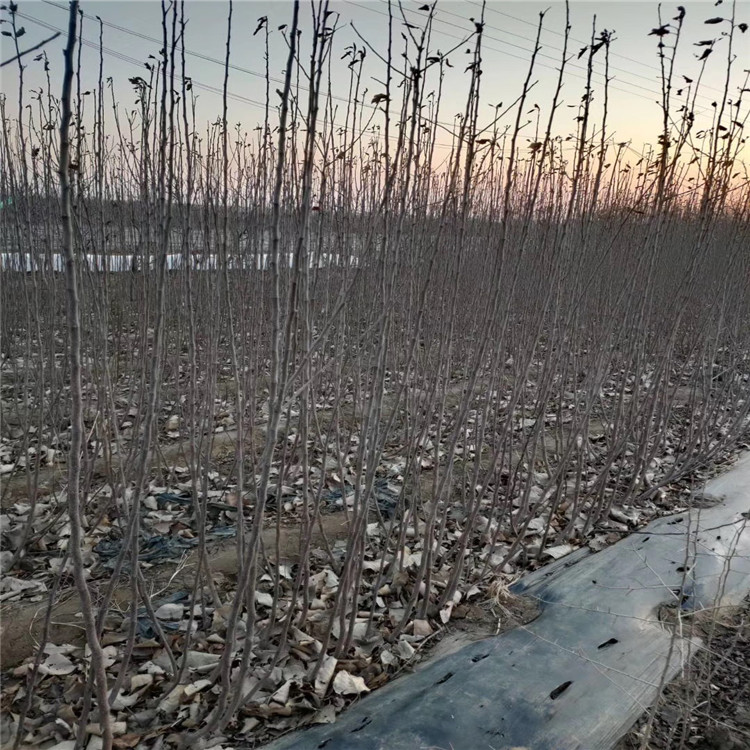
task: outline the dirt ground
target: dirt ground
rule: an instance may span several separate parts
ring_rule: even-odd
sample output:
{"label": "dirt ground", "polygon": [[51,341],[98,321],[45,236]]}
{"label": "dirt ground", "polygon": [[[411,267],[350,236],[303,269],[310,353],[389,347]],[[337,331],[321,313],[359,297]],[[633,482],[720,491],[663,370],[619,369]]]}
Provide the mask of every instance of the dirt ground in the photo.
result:
{"label": "dirt ground", "polygon": [[[647,712],[628,735],[620,742],[616,750],[680,750],[684,747],[699,750],[748,750],[750,746],[750,597],[742,606],[727,608],[718,613],[704,612],[697,618],[694,631],[703,641],[704,646],[694,657],[684,676],[668,685],[656,707],[650,733],[648,727],[651,712]],[[647,745],[643,745],[644,736],[648,738]]]}
{"label": "dirt ground", "polygon": [[[677,748],[697,748],[701,750],[750,750],[750,631],[748,627],[750,602],[743,607],[726,611],[715,625],[705,622],[699,634],[709,650],[697,654],[685,679],[668,686],[654,721],[648,745],[644,747],[640,740],[649,720],[646,715],[619,745],[617,750]],[[465,602],[456,607],[449,623],[420,644],[418,657],[402,671],[419,670],[426,662],[449,654],[470,643],[530,622],[539,614],[531,600],[510,596],[500,588],[490,600]],[[7,603],[1,608],[2,630],[0,661],[4,670],[19,664],[37,649],[42,635],[47,602],[27,603]],[[83,644],[79,599],[74,590],[68,585],[54,603],[48,640],[53,643]],[[195,577],[196,554],[187,553],[176,572],[173,564],[150,570],[149,582],[156,589],[190,588]],[[323,515],[313,538],[314,547],[348,538],[348,528],[344,512]],[[212,573],[232,579],[237,573],[237,555],[234,543],[224,542],[213,546],[209,551]],[[279,541],[279,559],[294,563],[299,558],[300,526],[293,523],[282,526]],[[214,459],[218,464],[233,457],[236,434],[228,432],[215,436]],[[130,601],[130,583],[124,577],[112,601],[120,612],[126,611]],[[5,503],[21,498],[26,490],[24,477],[18,477],[3,493]],[[44,470],[40,484],[48,489],[65,478],[58,466]],[[264,546],[270,557],[274,558],[275,528],[268,528],[263,532]],[[185,449],[175,442],[163,451],[162,460],[174,462]],[[107,580],[92,585],[94,598],[103,593]]]}
{"label": "dirt ground", "polygon": [[538,602],[529,597],[517,596],[503,592],[487,600],[477,603],[467,603],[458,605],[454,610],[450,622],[441,630],[436,632],[432,643],[424,643],[425,659],[432,660],[446,656],[473,642],[503,633],[516,627],[530,623],[541,613]]}
{"label": "dirt ground", "polygon": [[[3,670],[17,665],[35,652],[42,636],[47,605],[47,600],[33,603],[13,602],[0,608],[0,619],[2,623],[2,637],[0,641],[0,664]],[[80,602],[74,588],[66,587],[54,603],[48,642],[82,644],[85,639],[80,617]],[[184,588],[190,589],[194,583],[198,560],[197,551],[190,551],[177,567],[173,564],[160,565],[151,569],[148,578],[153,590]],[[212,574],[219,574],[231,578],[237,576],[238,566],[236,544],[232,541],[213,545],[208,552]],[[313,534],[313,543],[321,544],[324,534],[328,544],[347,537],[348,526],[343,512],[322,516]],[[281,527],[279,538],[279,557],[285,562],[295,563],[299,557],[301,526],[295,524]],[[130,600],[130,581],[125,575],[114,593],[113,602],[122,609],[126,609]],[[275,558],[276,530],[272,527],[263,531],[264,546],[271,558]],[[97,594],[103,594],[108,581],[103,579],[92,584],[92,592],[96,601]]]}

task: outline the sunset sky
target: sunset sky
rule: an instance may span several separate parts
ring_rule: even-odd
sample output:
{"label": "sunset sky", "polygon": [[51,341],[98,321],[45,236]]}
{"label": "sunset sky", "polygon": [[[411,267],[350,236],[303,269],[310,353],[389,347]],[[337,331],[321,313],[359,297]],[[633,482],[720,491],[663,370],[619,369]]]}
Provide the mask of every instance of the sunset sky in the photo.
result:
{"label": "sunset sky", "polygon": [[[587,43],[595,15],[597,28],[615,32],[610,63],[611,80],[609,134],[617,141],[631,141],[636,151],[646,142],[655,143],[659,130],[659,74],[656,37],[648,34],[659,23],[657,2],[571,2],[572,38],[569,51],[573,56],[563,90],[557,133],[563,135],[574,132],[576,108],[584,91],[586,58],[574,58]],[[520,92],[533,46],[539,12],[546,9],[540,54],[534,76],[537,83],[529,99],[529,111],[537,101],[545,118],[562,52],[565,4],[556,0],[543,2],[487,2],[482,93],[483,113],[489,120],[494,104],[512,102]],[[112,77],[118,103],[131,107],[136,97],[128,78],[146,73],[143,64],[149,54],[159,56],[161,28],[160,4],[152,0],[82,1],[84,46],[82,54],[82,89],[96,88],[99,52],[97,15],[104,21],[105,75]],[[277,27],[291,20],[292,3],[287,0],[251,3],[245,0],[234,4],[228,119],[249,132],[262,120],[265,90],[263,34],[252,36],[259,17],[267,15],[271,31],[270,50],[271,93],[282,84],[287,45]],[[214,121],[220,114],[228,3],[223,1],[188,0],[187,64],[198,100],[198,124]],[[345,0],[331,3],[330,8],[339,14],[333,56],[333,91],[341,122],[347,99],[347,67],[339,58],[352,42],[362,45],[354,28],[377,50],[386,53],[387,0]],[[717,37],[729,27],[728,23],[704,25],[706,18],[731,15],[732,3],[684,2],[687,12],[676,71],[676,89],[683,84],[682,74],[697,80],[701,68],[696,56],[705,49],[692,43]],[[465,0],[438,3],[432,46],[445,53],[473,30],[472,18],[481,16],[481,2]],[[66,27],[67,7],[62,1],[20,0],[18,21],[27,29],[23,40],[29,46]],[[447,76],[440,120],[448,126],[463,108],[468,82],[466,44],[449,56],[454,66]],[[728,49],[723,38],[710,58],[697,100],[697,115],[710,124],[712,102],[722,98]],[[750,68],[750,33],[737,36],[737,59],[729,97],[748,84],[743,69]],[[384,64],[369,53],[364,68],[364,85],[368,87],[367,101],[383,90]],[[52,87],[57,94],[61,85],[63,35],[45,47],[51,60]],[[44,85],[42,63],[27,56],[26,86],[32,89]],[[2,90],[13,103],[17,95],[17,67],[2,68]],[[301,5],[303,60],[309,53],[311,18],[309,2]],[[408,21],[422,23],[427,15],[417,9],[425,3],[407,0],[402,4]],[[596,55],[595,102],[602,104],[603,55]],[[750,21],[750,1],[736,4],[736,21]],[[676,15],[677,3],[662,5],[664,23]],[[11,42],[3,36],[2,59],[12,56]],[[401,18],[396,4],[396,41],[400,44]]]}

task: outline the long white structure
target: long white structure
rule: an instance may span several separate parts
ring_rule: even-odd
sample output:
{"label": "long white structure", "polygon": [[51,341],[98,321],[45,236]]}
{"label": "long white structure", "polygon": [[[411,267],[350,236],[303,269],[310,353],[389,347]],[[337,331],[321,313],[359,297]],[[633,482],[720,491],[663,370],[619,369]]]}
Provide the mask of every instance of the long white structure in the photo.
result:
{"label": "long white structure", "polygon": [[[6,253],[0,254],[0,268],[4,271],[29,273],[33,271],[50,271],[61,274],[64,270],[64,260],[61,254],[55,252],[51,255],[24,253]],[[116,254],[106,255],[86,254],[81,257],[89,271],[117,273],[142,270],[143,260],[141,256],[130,254]],[[323,253],[318,256],[313,255],[309,256],[309,268],[342,267],[355,267],[359,265],[358,256],[352,255],[347,258],[341,254]],[[227,267],[231,270],[267,270],[269,266],[270,253],[242,258],[231,256],[227,259]],[[221,268],[218,254],[200,255],[192,254],[191,259],[191,269],[195,271],[215,271]],[[186,270],[187,265],[184,254],[169,254],[165,257],[168,271]],[[287,253],[281,257],[285,260],[285,267],[289,268],[293,266],[294,253]],[[153,271],[157,268],[157,257],[151,256],[148,262],[148,270]]]}

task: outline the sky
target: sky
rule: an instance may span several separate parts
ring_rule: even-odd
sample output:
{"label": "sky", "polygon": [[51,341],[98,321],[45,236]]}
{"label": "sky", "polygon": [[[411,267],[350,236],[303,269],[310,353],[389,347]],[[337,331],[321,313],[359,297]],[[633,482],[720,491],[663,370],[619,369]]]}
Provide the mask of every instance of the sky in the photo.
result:
{"label": "sky", "polygon": [[[595,17],[597,29],[614,31],[610,62],[609,130],[615,141],[630,141],[638,151],[644,143],[655,143],[660,127],[657,37],[648,33],[659,24],[657,2],[571,1],[572,37],[569,50],[575,55],[587,44]],[[539,55],[528,110],[539,102],[546,117],[562,53],[565,5],[557,0],[489,1],[486,6],[482,90],[484,116],[490,119],[493,105],[512,102],[519,95],[531,54],[540,11],[546,11]],[[136,95],[127,78],[145,74],[144,62],[161,48],[161,4],[154,0],[82,0],[84,46],[82,52],[82,89],[96,89],[99,52],[97,15],[104,21],[105,76],[111,76],[118,103],[132,108]],[[292,0],[257,2],[242,0],[234,3],[229,93],[229,122],[249,132],[262,120],[265,91],[263,34],[253,35],[259,17],[269,17],[271,90],[281,86],[287,51],[279,25],[291,22]],[[186,0],[186,14],[189,19],[186,34],[187,65],[198,100],[198,124],[215,121],[220,114],[228,3],[224,0]],[[463,110],[470,74],[464,70],[470,58],[460,41],[469,35],[481,13],[481,2],[470,0],[439,0],[432,43],[441,53],[460,45],[449,57],[454,65],[446,79],[440,120],[449,127],[455,114]],[[348,45],[364,41],[384,55],[387,41],[387,0],[334,0],[329,7],[339,15],[334,43],[333,90],[341,121],[347,100],[348,70],[339,59]],[[706,18],[731,14],[731,3],[681,1],[687,12],[675,73],[696,79],[700,67],[697,56],[703,49],[692,43],[717,37],[727,24],[704,25]],[[19,22],[27,29],[23,40],[30,46],[66,27],[67,7],[58,0],[19,0]],[[559,134],[572,133],[585,82],[585,56],[570,63],[559,114]],[[722,97],[726,64],[725,39],[711,56],[697,101],[698,114],[711,117],[711,103]],[[364,65],[364,85],[368,88],[367,101],[383,90],[384,65],[370,52]],[[738,35],[736,71],[729,98],[746,83],[741,70],[750,68],[750,35]],[[64,34],[44,48],[51,59],[52,90],[60,91]],[[18,76],[15,65],[0,69],[2,92],[15,102]],[[42,63],[26,57],[26,85],[33,89],[44,85]],[[309,1],[301,4],[302,54],[309,55],[311,20]],[[417,10],[425,1],[403,0],[404,13],[411,23],[423,21],[426,14]],[[603,98],[603,56],[598,54],[593,98],[600,105]],[[736,3],[737,21],[750,22],[750,0]],[[677,2],[661,5],[665,22],[676,15]],[[3,36],[0,57],[4,60],[13,55],[10,41]]]}

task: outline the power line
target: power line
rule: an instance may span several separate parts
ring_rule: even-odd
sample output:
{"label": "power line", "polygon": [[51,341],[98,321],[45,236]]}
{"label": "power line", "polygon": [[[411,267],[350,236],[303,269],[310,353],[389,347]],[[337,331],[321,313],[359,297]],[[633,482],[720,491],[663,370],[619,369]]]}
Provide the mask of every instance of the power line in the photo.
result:
{"label": "power line", "polygon": [[[103,25],[129,35],[134,36],[158,45],[162,46],[163,40],[142,33],[130,28],[119,25],[109,21],[100,20]],[[224,66],[225,62],[198,52],[185,48],[185,53],[191,56]],[[255,71],[230,63],[229,68],[258,78],[265,79],[265,73]],[[51,0],[41,0],[46,4],[68,13],[68,8]],[[269,80],[282,85],[284,83],[283,79],[277,78],[269,75]],[[86,19],[99,21],[99,18],[86,13],[81,13]]]}
{"label": "power line", "polygon": [[[153,37],[123,26],[102,20],[102,24],[123,33],[137,37],[162,47],[164,40]],[[223,69],[227,61],[188,49],[183,43],[185,54],[218,65]],[[229,69],[266,80],[266,74],[231,63],[228,64]],[[44,3],[63,11],[68,12],[68,8],[50,0],[43,0]],[[331,98],[345,104],[349,104],[349,98],[331,93]],[[450,131],[453,124],[443,121],[435,121],[435,123]],[[268,80],[283,86],[285,80],[269,75]],[[221,93],[221,89],[217,89],[204,84],[199,85],[192,79],[195,87],[212,89]],[[372,111],[377,111],[377,106],[370,105],[363,101],[360,105]],[[89,14],[81,13],[86,19],[99,21],[100,19]],[[308,93],[309,89],[303,86],[299,86],[299,90]],[[44,23],[25,15],[28,19],[44,25]],[[436,144],[441,147],[452,148],[447,144]],[[253,102],[257,106],[265,106],[263,103]],[[352,130],[356,134],[362,135],[362,131]],[[397,140],[398,136],[387,136],[391,139]]]}
{"label": "power line", "polygon": [[[112,28],[121,33],[131,35],[162,47],[164,41],[131,29],[102,19],[102,25]],[[267,104],[227,90],[227,98],[264,110]],[[140,68],[143,66],[143,62],[121,52],[103,47],[103,51],[109,55]],[[185,45],[184,50],[185,54],[224,67],[225,61],[188,49]],[[190,81],[194,87],[220,96],[224,93],[221,88],[200,82],[191,77]],[[234,64],[230,63],[228,68],[266,80],[265,74]],[[65,31],[57,27],[23,13],[19,12],[19,16],[48,29],[56,31]],[[361,131],[340,125],[333,121],[333,126],[358,135],[372,134],[369,130]],[[528,59],[503,50],[487,47],[490,50],[528,63]],[[352,0],[346,0],[350,5],[386,16],[382,11],[367,6],[360,5]],[[610,89],[651,101],[648,97],[634,92],[620,89],[610,84]],[[488,36],[492,40],[514,47],[531,54],[530,49]],[[452,133],[452,124],[440,121],[432,122]],[[82,43],[86,46],[98,50],[101,45],[81,38]],[[48,5],[67,12],[67,8],[49,0],[42,0]],[[437,29],[437,33],[458,40],[465,38]],[[337,95],[331,94],[331,98],[348,104],[350,99]],[[436,147],[452,149],[450,144],[436,142]],[[362,101],[362,106],[371,110],[378,108]],[[568,73],[573,77],[585,80],[585,76],[574,73]],[[269,76],[269,80],[279,83],[283,83],[282,79]],[[86,13],[82,14],[90,20],[101,20]],[[557,70],[551,66],[540,63],[541,67]],[[458,18],[462,18],[457,13],[445,12]],[[389,134],[390,139],[397,140],[398,136]],[[449,26],[448,22],[435,19]],[[307,91],[304,87],[300,85],[300,90]],[[626,85],[636,85],[625,81]]]}
{"label": "power line", "polygon": [[[483,44],[483,49],[495,52],[502,55],[528,63],[532,54],[532,50],[491,37],[485,34],[484,37],[522,50],[528,53],[528,56],[523,56],[517,55],[502,49]],[[637,97],[653,103],[653,99],[642,94],[620,88],[610,83],[609,88],[611,90]],[[387,16],[385,12],[376,9],[368,5],[362,5],[352,0],[344,0],[348,4],[380,15]],[[439,29],[435,29],[435,32],[452,39],[461,39],[461,37]],[[545,69],[558,71],[557,67],[543,63],[538,62],[537,66]],[[582,80],[586,80],[586,76],[573,72],[568,72],[568,76]],[[554,57],[540,53],[536,57],[543,57],[555,61]],[[572,67],[577,68],[578,66],[568,64],[568,68]],[[624,83],[628,85],[634,85],[624,80]],[[434,19],[442,24],[447,22]],[[654,96],[658,96],[658,92],[654,92]]]}
{"label": "power line", "polygon": [[[163,42],[159,39],[108,21],[101,21],[104,25],[126,34],[131,35],[161,46]],[[223,67],[225,66],[225,61],[185,48],[186,54]],[[230,62],[229,69],[265,80],[265,74]],[[489,36],[485,34],[485,38],[516,48],[530,55],[532,51],[525,47],[508,41]],[[640,89],[658,97],[660,92],[625,80],[619,80],[618,83]],[[485,47],[490,50],[528,63],[528,57],[524,57],[490,47]],[[346,0],[350,5],[386,16],[384,12],[374,9],[370,6],[361,5],[351,0]],[[654,101],[646,96],[618,88],[610,84],[611,89],[642,98],[650,102]],[[67,12],[67,8],[50,0],[42,0],[48,5]],[[447,10],[441,9],[441,13],[453,16],[461,20],[465,20],[460,15]],[[438,29],[443,35],[456,40],[464,38]],[[338,95],[332,94],[332,98],[343,103],[348,103],[348,98]],[[269,75],[269,80],[280,85],[284,83],[283,79]],[[558,59],[541,52],[537,55],[557,63]],[[498,29],[494,30],[526,40],[526,37]],[[574,63],[568,65],[568,69],[586,70]],[[451,125],[445,122],[438,122],[441,126],[450,129]],[[572,76],[584,81],[586,76],[573,74]],[[449,22],[436,18],[437,22],[450,26]],[[90,14],[82,14],[88,19],[95,20]],[[364,103],[362,104],[372,110],[377,109]],[[595,71],[595,75],[602,76],[605,74]],[[550,66],[541,65],[548,69],[557,69]],[[633,74],[638,77],[648,81],[646,77]],[[417,12],[409,10],[412,14]],[[615,68],[611,70],[620,70]]]}
{"label": "power line", "polygon": [[[658,75],[661,73],[658,67],[654,65],[635,58],[630,57],[616,51],[612,50],[610,54],[614,57],[625,60],[630,63],[637,64],[647,68]],[[536,24],[503,11],[489,5],[485,8],[493,13],[503,16],[523,24],[536,28]],[[622,68],[617,68],[613,67],[612,69],[647,80],[651,80],[645,76],[633,73]],[[564,38],[565,34],[554,29],[546,28],[547,32]],[[588,45],[590,41],[585,41],[571,37],[569,39],[577,44]],[[709,85],[704,85],[704,88],[723,94],[723,90]],[[482,6],[478,3],[467,0],[471,5],[481,8]],[[710,98],[706,94],[704,98]]]}
{"label": "power line", "polygon": [[[102,51],[111,56],[138,67],[142,69],[144,65],[143,62],[124,53],[102,46]],[[17,11],[18,16],[50,30],[65,32],[65,30],[30,16],[22,11]],[[228,91],[227,96],[231,98],[261,109],[265,109],[265,103]],[[206,90],[215,93],[222,94],[222,90],[211,85],[202,83],[188,77],[193,87]],[[96,50],[100,50],[100,45],[80,37],[80,42],[85,46]],[[182,82],[182,77],[176,74],[176,78]]]}
{"label": "power line", "polygon": [[[658,95],[659,92],[651,88],[622,79],[618,79],[619,83],[630,86],[645,91],[650,94]],[[491,36],[485,33],[483,37],[490,40],[506,45],[514,46],[525,51],[531,56],[533,50],[531,50],[496,37]],[[502,30],[485,23],[485,27],[492,30],[512,36],[518,37],[529,41],[535,43],[536,40],[521,36],[514,33]],[[550,60],[555,63],[559,63],[559,57],[552,56],[540,51],[537,55],[538,57]],[[570,69],[578,70],[586,72],[586,68],[573,62],[569,62],[566,67]],[[635,74],[629,74],[635,77],[654,83],[649,78]],[[628,72],[611,65],[610,66],[610,71],[621,72]],[[460,19],[461,16],[450,11],[442,11],[445,13]],[[593,75],[599,77],[604,77],[604,73],[594,70]],[[553,47],[549,48],[562,54],[562,49]]]}
{"label": "power line", "polygon": [[[108,55],[121,60],[142,69],[144,64],[139,60],[128,55],[101,45],[101,50]],[[227,97],[248,105],[265,110],[265,103],[250,98],[227,90]],[[190,82],[193,87],[213,93],[219,96],[224,96],[221,88],[200,82],[191,76],[187,76],[185,80]],[[20,11],[16,11],[18,16],[49,30],[65,32],[65,30],[40,20]],[[357,130],[333,121],[332,126],[338,129],[344,130],[356,136],[373,135],[370,131]],[[90,41],[80,37],[81,43],[85,46],[98,51],[100,47],[99,43]],[[453,149],[450,144],[436,142],[435,147],[445,149]],[[381,133],[379,137],[386,137],[394,142],[399,140],[399,135],[389,135],[385,136]],[[177,72],[174,76],[180,81],[184,80]],[[362,102],[362,106],[372,109],[377,109]],[[450,130],[450,126],[439,122],[437,123]],[[306,91],[301,85],[300,90]],[[189,54],[186,47],[185,52]],[[219,61],[223,67],[223,62]]]}
{"label": "power line", "polygon": [[[532,54],[533,50],[506,40],[491,36],[485,32],[482,38],[515,48],[527,53],[527,57],[521,57],[500,49],[484,45],[484,48],[497,53],[527,62]],[[642,90],[658,98],[662,94],[659,90],[641,85],[621,78],[616,78],[617,83]],[[493,30],[499,33],[535,43],[536,40],[511,32],[500,29],[485,23],[485,29]],[[654,81],[644,76],[610,65],[610,71],[620,72],[648,82],[653,85]],[[653,99],[633,91],[625,90],[610,83],[610,90],[616,91],[638,97],[653,103]],[[360,5],[352,0],[346,0],[350,5],[386,16],[387,14],[366,5]],[[554,57],[540,51],[536,57],[547,59],[559,65],[559,57]],[[462,15],[441,8],[441,14],[452,16],[462,21],[466,20]],[[571,69],[585,71],[585,67],[569,62],[566,69]],[[437,28],[437,33],[456,39],[461,38]],[[547,65],[539,63],[540,68],[559,70],[557,67]],[[436,17],[435,22],[450,26],[456,26]],[[698,94],[697,98],[710,101],[711,97],[705,94]],[[568,74],[574,77],[585,81],[586,76],[573,73]],[[421,17],[424,16],[416,11],[404,8],[405,11]],[[592,75],[603,78],[605,73],[595,70]],[[562,48],[549,47],[561,54]],[[704,112],[708,109],[703,107],[698,113]],[[381,0],[380,5],[387,1]],[[534,26],[530,22],[524,22]],[[711,88],[707,86],[703,88]]]}

